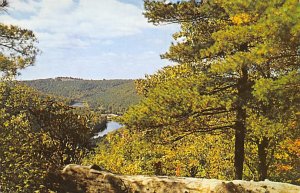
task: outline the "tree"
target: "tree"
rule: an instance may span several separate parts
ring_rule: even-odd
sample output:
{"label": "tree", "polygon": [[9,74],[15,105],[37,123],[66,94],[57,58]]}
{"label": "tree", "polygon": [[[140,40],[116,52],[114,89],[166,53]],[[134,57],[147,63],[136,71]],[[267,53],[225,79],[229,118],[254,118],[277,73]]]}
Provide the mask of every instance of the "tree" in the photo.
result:
{"label": "tree", "polygon": [[[40,50],[36,47],[37,39],[32,31],[15,26],[11,25],[7,25],[0,23],[0,70],[2,73],[2,78],[12,78],[18,74],[18,70],[34,64],[36,57]],[[0,11],[3,11],[4,8],[8,6],[8,2],[4,0],[0,5]]]}
{"label": "tree", "polygon": [[91,139],[94,130],[93,126],[97,126],[93,120],[98,121],[98,119],[92,115],[80,113],[75,109],[61,102],[56,101],[51,97],[43,95],[26,86],[11,82],[5,83],[0,83],[0,96],[1,100],[0,109],[1,116],[0,117],[0,192],[33,192],[38,190],[43,191],[50,187],[55,186],[52,180],[52,176],[61,170],[61,168],[67,164],[74,163],[80,164],[82,160],[92,148]]}
{"label": "tree", "polygon": [[[259,2],[237,0],[233,1],[223,0],[199,1],[192,0],[173,3],[145,0],[145,15],[151,23],[157,24],[166,23],[178,23],[182,29],[173,35],[175,42],[170,47],[169,51],[162,57],[186,66],[195,74],[191,77],[176,71],[181,71],[179,67],[171,68],[170,73],[166,70],[139,82],[138,86],[147,96],[140,105],[128,111],[124,117],[123,122],[126,126],[135,128],[148,129],[150,133],[157,133],[165,135],[178,135],[175,140],[180,139],[184,136],[199,132],[213,132],[220,131],[224,132],[228,129],[235,129],[235,153],[234,163],[236,179],[242,179],[244,167],[245,143],[246,133],[251,132],[247,127],[247,119],[250,115],[257,100],[253,88],[263,80],[276,80],[291,74],[299,75],[299,45],[300,35],[299,28],[300,14],[299,1],[293,0],[279,1],[275,0]],[[269,113],[271,109],[266,106],[265,115]],[[261,88],[256,87],[258,93]]]}
{"label": "tree", "polygon": [[[122,128],[112,132],[101,138],[95,151],[84,159],[83,163],[88,165],[91,164],[96,164],[103,167],[108,170],[115,173],[135,175],[171,175],[208,178],[230,179],[233,175],[232,162],[233,154],[231,153],[232,145],[228,139],[225,144],[223,139],[230,136],[218,135],[212,135],[208,137],[200,136],[189,136],[180,141],[169,144],[153,144],[146,140],[144,133],[138,132],[133,132],[126,128]],[[209,143],[205,143],[205,139]]]}
{"label": "tree", "polygon": [[[257,165],[258,180],[262,180],[271,177],[275,177],[274,172],[268,175],[268,168],[270,167],[274,169],[276,165],[280,165],[280,160],[275,158],[281,155],[288,154],[282,149],[285,149],[284,141],[296,141],[299,137],[299,111],[300,107],[299,104],[300,96],[298,90],[300,83],[300,77],[298,73],[294,72],[275,80],[269,79],[261,79],[255,84],[253,94],[255,99],[248,110],[250,112],[247,121],[249,133],[247,137],[248,144],[256,144],[256,154],[258,157],[258,162],[251,161]],[[293,177],[288,178],[292,181],[298,178],[296,172]],[[248,152],[253,150],[250,145]],[[252,155],[252,159],[257,156]],[[251,155],[249,157],[251,160]]]}

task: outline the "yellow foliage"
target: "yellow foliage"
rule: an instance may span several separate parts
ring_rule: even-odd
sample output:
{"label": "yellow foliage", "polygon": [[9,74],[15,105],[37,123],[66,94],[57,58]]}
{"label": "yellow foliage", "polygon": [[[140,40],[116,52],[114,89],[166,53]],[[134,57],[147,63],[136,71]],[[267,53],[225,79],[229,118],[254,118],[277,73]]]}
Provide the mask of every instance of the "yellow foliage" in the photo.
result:
{"label": "yellow foliage", "polygon": [[249,14],[245,13],[241,13],[237,14],[233,16],[230,18],[233,23],[237,25],[246,24],[250,22],[251,22],[251,16]]}
{"label": "yellow foliage", "polygon": [[203,136],[189,136],[186,138],[174,143],[164,145],[160,144],[154,144],[146,140],[143,134],[131,131],[124,128],[113,133],[109,133],[105,138],[102,138],[94,154],[84,160],[83,164],[87,165],[94,164],[100,165],[109,170],[116,173],[136,175],[137,174],[154,175],[168,175],[200,177],[213,178],[228,179],[232,178],[233,173],[232,158],[233,160],[231,141],[226,140],[226,136],[213,136],[209,135]]}
{"label": "yellow foliage", "polygon": [[281,164],[283,165],[278,165],[277,168],[279,171],[284,172],[288,171],[293,169],[293,167],[289,165],[285,165]]}
{"label": "yellow foliage", "polygon": [[297,156],[298,157],[300,157],[300,138],[298,139],[297,139],[293,141],[291,140],[287,141],[287,148],[288,152],[293,154]]}

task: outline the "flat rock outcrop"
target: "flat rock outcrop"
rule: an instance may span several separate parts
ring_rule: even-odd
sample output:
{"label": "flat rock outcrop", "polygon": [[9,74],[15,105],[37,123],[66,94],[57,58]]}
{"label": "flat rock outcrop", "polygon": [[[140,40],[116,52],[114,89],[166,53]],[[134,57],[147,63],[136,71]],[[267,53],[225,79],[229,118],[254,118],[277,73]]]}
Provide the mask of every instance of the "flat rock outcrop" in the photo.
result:
{"label": "flat rock outcrop", "polygon": [[230,181],[226,181],[211,179],[185,178],[181,177],[148,176],[135,176],[117,175],[103,170],[97,166],[68,165],[64,169],[59,177],[56,178],[59,188],[58,192],[83,193],[83,192],[94,193],[102,192],[105,193],[300,193],[300,186],[283,183],[267,181],[256,182],[252,181],[244,181],[238,180]]}

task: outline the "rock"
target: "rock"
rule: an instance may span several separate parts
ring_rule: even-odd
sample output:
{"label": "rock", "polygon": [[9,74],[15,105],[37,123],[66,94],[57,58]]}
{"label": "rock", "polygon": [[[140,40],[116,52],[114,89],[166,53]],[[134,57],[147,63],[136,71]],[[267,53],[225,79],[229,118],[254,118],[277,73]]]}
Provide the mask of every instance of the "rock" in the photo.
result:
{"label": "rock", "polygon": [[120,193],[124,193],[128,192],[126,187],[122,179],[118,176],[108,172],[95,170],[101,168],[94,165],[92,166],[81,166],[72,164],[65,167],[62,172],[61,176],[63,180],[61,183],[62,185],[59,191],[64,192],[80,193],[83,192],[95,192]]}
{"label": "rock", "polygon": [[54,191],[61,192],[84,193],[82,192],[93,193],[103,192],[108,193],[300,193],[300,186],[282,183],[267,181],[258,182],[237,180],[231,181],[226,181],[211,179],[203,179],[191,178],[175,177],[153,176],[140,176],[142,175],[133,176],[119,175],[113,174],[107,171],[102,171],[102,168],[95,165],[91,166],[67,165],[57,179],[60,180],[59,185],[59,189]]}

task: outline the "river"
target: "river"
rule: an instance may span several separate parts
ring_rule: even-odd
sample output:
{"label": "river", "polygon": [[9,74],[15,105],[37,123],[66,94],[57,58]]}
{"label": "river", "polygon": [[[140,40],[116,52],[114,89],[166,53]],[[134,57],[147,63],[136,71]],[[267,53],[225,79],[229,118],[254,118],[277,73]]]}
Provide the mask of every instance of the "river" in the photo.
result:
{"label": "river", "polygon": [[73,107],[85,107],[84,103],[82,102],[75,102],[70,105]]}
{"label": "river", "polygon": [[[113,131],[122,127],[122,125],[114,121],[109,121],[107,122],[107,126],[105,130],[96,134],[93,138],[97,138],[101,137],[105,135],[109,132]],[[83,102],[77,101],[70,105],[73,107],[83,107],[85,106]],[[108,120],[112,119],[110,118],[116,116],[118,115],[110,114],[106,114],[106,115],[108,118]]]}
{"label": "river", "polygon": [[109,132],[116,130],[122,127],[122,125],[114,121],[108,121],[107,124],[107,126],[105,130],[96,134],[94,138],[96,138],[101,137],[105,135]]}

